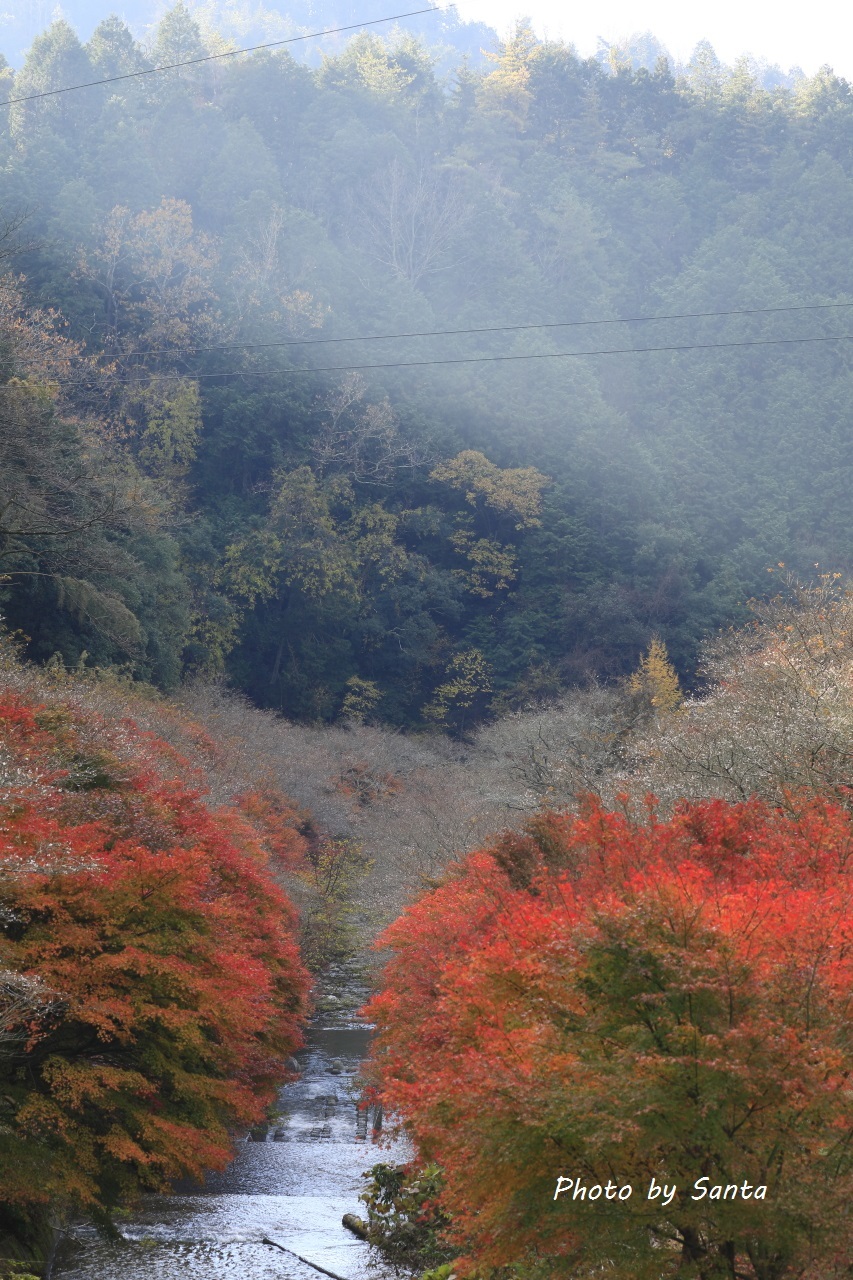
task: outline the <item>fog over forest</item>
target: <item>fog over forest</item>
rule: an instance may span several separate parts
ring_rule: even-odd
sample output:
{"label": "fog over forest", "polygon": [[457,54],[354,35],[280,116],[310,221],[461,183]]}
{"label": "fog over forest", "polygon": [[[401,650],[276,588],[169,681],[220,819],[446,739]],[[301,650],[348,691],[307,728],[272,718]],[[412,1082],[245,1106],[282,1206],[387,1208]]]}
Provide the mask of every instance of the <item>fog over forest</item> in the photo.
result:
{"label": "fog over forest", "polygon": [[[768,88],[747,64],[723,69],[707,46],[676,76],[661,56],[649,71],[615,49],[609,61],[580,61],[569,47],[537,41],[528,30],[437,76],[448,52],[400,27],[357,34],[313,69],[276,50],[42,98],[53,89],[219,52],[219,37],[178,4],[140,45],[118,18],[104,18],[84,45],[63,19],[35,39],[19,71],[4,70],[3,191],[8,233],[3,325],[26,335],[15,357],[26,379],[54,377],[53,408],[15,390],[26,442],[44,459],[36,475],[14,453],[3,461],[10,493],[45,519],[13,517],[3,532],[4,611],[37,660],[123,665],[166,689],[188,675],[224,673],[258,703],[308,721],[365,711],[392,725],[455,725],[632,670],[654,634],[690,686],[701,638],[744,615],[744,601],[767,590],[769,567],[846,569],[850,555],[849,346],[845,340],[850,270],[850,88],[827,72]],[[469,41],[470,31],[439,14],[435,39]],[[52,411],[64,422],[62,444],[47,421]]]}
{"label": "fog over forest", "polygon": [[[392,22],[380,1],[294,8],[129,0],[119,16],[70,0],[59,15],[38,3],[0,18],[0,1280],[48,1273],[68,1231],[96,1250],[70,1280],[183,1275],[183,1245],[151,1196],[158,1240],[129,1227],[133,1268],[103,1263],[85,1228],[185,1179],[235,1178],[234,1142],[274,1135],[310,1011],[353,1033],[355,977],[380,929],[391,962],[366,1016],[379,1030],[366,1076],[373,1115],[401,1115],[418,1153],[412,1166],[374,1174],[361,1236],[422,1279],[561,1280],[850,1280],[853,1128],[851,1124],[853,567],[853,88],[826,67],[813,77],[748,58],[726,67],[706,41],[680,66],[649,31],[585,57],[519,23],[510,39],[442,10]],[[581,1168],[592,1177],[716,1177],[771,1189],[765,1205],[653,1207],[578,1224],[549,1193]],[[201,1279],[270,1275],[268,1226],[240,1235],[226,1212]],[[314,1056],[302,1099],[325,1106],[320,1138],[336,1132],[338,1059]],[[312,1157],[306,1143],[274,1156],[296,1187]],[[347,1093],[353,1143],[366,1139],[368,1118]],[[289,1196],[264,1180],[255,1205]],[[338,1199],[319,1245],[341,1226]]]}

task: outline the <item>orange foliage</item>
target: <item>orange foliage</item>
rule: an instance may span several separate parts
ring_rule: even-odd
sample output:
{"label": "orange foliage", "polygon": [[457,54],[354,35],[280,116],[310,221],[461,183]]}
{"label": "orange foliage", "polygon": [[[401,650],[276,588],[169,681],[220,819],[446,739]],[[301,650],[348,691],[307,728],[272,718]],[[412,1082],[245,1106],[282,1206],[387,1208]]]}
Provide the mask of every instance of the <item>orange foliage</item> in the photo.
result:
{"label": "orange foliage", "polygon": [[299,1044],[308,984],[295,941],[295,911],[270,874],[269,854],[292,859],[302,848],[294,811],[272,797],[243,799],[239,810],[209,808],[178,753],[126,720],[109,722],[61,705],[39,706],[8,692],[0,698],[0,969],[33,982],[30,1010],[0,1008],[4,1042],[0,1066],[0,1201],[23,1206],[49,1202],[102,1211],[136,1188],[156,1189],[229,1160],[231,1131],[259,1120],[285,1073],[283,1063]]}
{"label": "orange foliage", "polygon": [[339,793],[351,798],[362,808],[398,793],[402,790],[402,782],[392,774],[386,771],[376,771],[367,761],[356,761],[343,769],[334,781],[335,788]]}
{"label": "orange foliage", "polygon": [[244,793],[236,798],[235,805],[251,820],[254,830],[262,835],[264,845],[271,855],[285,870],[299,870],[304,868],[308,847],[306,832],[309,824],[307,815],[274,788],[264,788]]}
{"label": "orange foliage", "polygon": [[[847,812],[813,800],[792,818],[755,801],[738,805],[716,800],[684,807],[671,821],[637,823],[592,804],[580,816],[542,813],[527,830],[471,855],[388,929],[378,945],[393,949],[382,989],[365,1011],[379,1027],[369,1076],[386,1105],[403,1117],[424,1159],[441,1163],[448,1177],[441,1203],[453,1218],[460,1273],[483,1277],[514,1263],[532,1280],[598,1275],[629,1280],[730,1276],[751,1280],[840,1276],[851,1255],[853,1010],[853,825]],[[553,1200],[557,1176],[582,1178],[587,1184],[632,1183],[627,1202]],[[693,1183],[702,1175],[712,1183],[767,1185],[766,1199],[693,1200]],[[646,1197],[651,1178],[679,1187],[668,1208]]]}

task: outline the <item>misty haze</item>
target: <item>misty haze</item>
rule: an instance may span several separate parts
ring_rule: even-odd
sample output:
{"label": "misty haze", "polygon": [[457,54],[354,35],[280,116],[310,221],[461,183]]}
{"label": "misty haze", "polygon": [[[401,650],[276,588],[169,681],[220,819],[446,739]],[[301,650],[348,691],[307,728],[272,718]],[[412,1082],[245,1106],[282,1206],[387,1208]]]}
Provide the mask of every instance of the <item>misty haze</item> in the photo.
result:
{"label": "misty haze", "polygon": [[[850,1274],[851,883],[853,406],[853,89],[827,66],[813,76],[748,56],[726,66],[705,40],[681,63],[651,30],[582,55],[519,21],[509,39],[447,11],[349,0],[338,7],[130,2],[119,17],[72,0],[60,12],[36,3],[0,17],[0,1280],[223,1280],[407,1275],[422,1280],[838,1280]],[[556,1180],[605,1185],[614,1171],[622,1182],[767,1186],[765,1203],[598,1205],[583,1220],[550,1200]]]}

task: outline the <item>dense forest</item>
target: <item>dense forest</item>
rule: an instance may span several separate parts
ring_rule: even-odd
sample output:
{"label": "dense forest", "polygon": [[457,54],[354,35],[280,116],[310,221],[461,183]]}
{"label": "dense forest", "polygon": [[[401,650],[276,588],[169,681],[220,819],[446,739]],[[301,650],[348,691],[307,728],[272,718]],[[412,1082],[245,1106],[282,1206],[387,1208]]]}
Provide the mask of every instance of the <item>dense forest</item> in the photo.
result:
{"label": "dense forest", "polygon": [[[147,51],[116,18],[100,23],[85,46],[63,21],[35,39],[19,71],[4,70],[3,192],[6,215],[3,398],[19,429],[2,442],[4,613],[41,662],[58,653],[67,666],[119,664],[168,689],[189,674],[223,672],[258,703],[308,721],[363,715],[396,725],[441,724],[457,730],[590,677],[625,674],[657,633],[689,685],[701,636],[743,615],[743,601],[766,590],[768,566],[847,568],[851,484],[845,443],[849,378],[846,326],[851,104],[849,87],[829,72],[768,90],[746,64],[727,70],[702,46],[684,73],[579,59],[569,47],[537,41],[525,26],[476,68],[462,60],[451,75],[437,76],[429,42],[364,32],[313,70],[279,50],[40,99],[50,89],[191,58],[217,47],[181,5],[164,16]],[[621,354],[551,358],[616,348]]]}
{"label": "dense forest", "polygon": [[[365,1014],[378,1028],[361,1099],[397,1117],[416,1146],[408,1167],[375,1166],[360,1230],[385,1256],[424,1280],[850,1280],[853,659],[851,385],[853,89],[827,67],[812,78],[745,60],[725,68],[706,42],[680,67],[649,34],[586,58],[519,25],[508,41],[440,10],[394,26],[303,41],[314,30],[382,19],[381,7],[174,7],[156,19],[142,0],[119,21],[75,0],[62,20],[7,23],[0,98],[0,1277],[42,1268],[67,1223],[93,1219],[104,1232],[133,1199],[223,1166],[293,1072],[320,973],[364,955],[377,933],[385,967]],[[716,1180],[720,1194],[700,1203],[577,1206],[560,1196],[567,1181],[602,1186],[609,1180]],[[767,1203],[721,1193],[763,1185]]]}

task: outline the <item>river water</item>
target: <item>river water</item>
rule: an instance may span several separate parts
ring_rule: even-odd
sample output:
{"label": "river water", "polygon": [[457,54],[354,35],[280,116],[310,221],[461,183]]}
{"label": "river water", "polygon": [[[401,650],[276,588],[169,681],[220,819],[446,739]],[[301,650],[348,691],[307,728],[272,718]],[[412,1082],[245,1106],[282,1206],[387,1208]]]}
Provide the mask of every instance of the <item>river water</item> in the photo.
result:
{"label": "river water", "polygon": [[77,1227],[69,1259],[54,1273],[63,1280],[317,1280],[325,1271],[344,1280],[387,1280],[393,1273],[376,1260],[376,1254],[341,1225],[343,1213],[360,1213],[361,1173],[380,1160],[405,1160],[408,1154],[402,1144],[378,1146],[374,1139],[371,1116],[357,1108],[357,1069],[367,1050],[370,1031],[345,1012],[329,1014],[327,1006],[308,1033],[306,1048],[297,1056],[302,1077],[280,1090],[277,1119],[240,1141],[235,1159],[222,1174],[210,1174],[203,1187],[180,1188],[180,1194],[147,1197],[138,1211],[118,1224],[124,1240],[109,1244],[87,1227]]}

